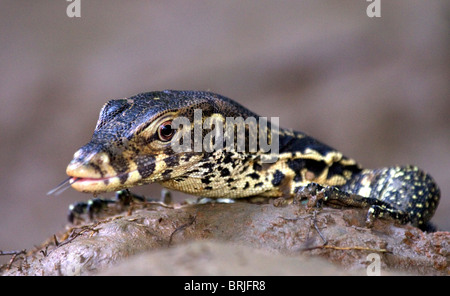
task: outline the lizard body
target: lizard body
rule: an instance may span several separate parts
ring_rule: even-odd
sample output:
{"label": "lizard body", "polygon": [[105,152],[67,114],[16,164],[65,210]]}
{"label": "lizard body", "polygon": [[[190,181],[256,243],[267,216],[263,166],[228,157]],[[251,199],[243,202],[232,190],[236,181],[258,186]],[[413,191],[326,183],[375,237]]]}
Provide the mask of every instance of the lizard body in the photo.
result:
{"label": "lizard body", "polygon": [[[262,162],[262,156],[268,153],[260,150],[252,151],[248,147],[243,151],[221,149],[210,152],[191,150],[182,153],[174,151],[172,143],[181,130],[174,129],[171,124],[175,118],[184,117],[189,119],[188,133],[195,138],[193,129],[195,122],[194,110],[202,110],[201,125],[209,117],[213,117],[225,123],[225,118],[260,118],[256,114],[230,99],[210,92],[194,91],[168,91],[143,93],[129,98],[108,101],[102,109],[91,141],[76,152],[66,171],[71,178],[71,186],[78,191],[96,193],[116,191],[140,185],[157,182],[168,188],[199,196],[214,198],[240,198],[253,196],[274,197],[293,197],[304,188],[315,184],[321,188],[331,188],[330,205],[370,206],[372,215],[381,216],[385,213],[404,223],[410,222],[418,227],[426,224],[432,217],[439,202],[440,195],[439,188],[430,176],[414,166],[399,166],[377,169],[364,169],[351,158],[303,133],[277,127],[267,122],[268,142],[277,138],[279,142],[275,163]],[[246,138],[251,132],[251,123],[245,126]],[[195,140],[190,147],[195,148]],[[202,137],[208,132],[203,130]],[[336,197],[337,192],[344,194]]]}

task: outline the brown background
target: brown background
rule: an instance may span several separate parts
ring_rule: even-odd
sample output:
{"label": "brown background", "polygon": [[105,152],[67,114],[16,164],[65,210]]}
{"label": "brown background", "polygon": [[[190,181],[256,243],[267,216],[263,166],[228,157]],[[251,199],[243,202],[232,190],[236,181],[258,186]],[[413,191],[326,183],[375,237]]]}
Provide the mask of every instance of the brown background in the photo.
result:
{"label": "brown background", "polygon": [[[362,0],[320,1],[316,0],[298,1],[81,1],[81,18],[67,18],[66,13],[67,1],[9,1],[0,3],[0,250],[31,248],[65,226],[68,204],[91,197],[69,189],[58,197],[46,196],[46,192],[65,179],[65,168],[75,151],[90,139],[100,108],[108,99],[126,97],[144,91],[170,89],[191,89],[210,90],[230,97],[264,116],[279,116],[281,125],[306,132],[353,157],[366,167],[378,167],[399,164],[416,164],[432,174],[441,187],[442,195],[441,203],[434,220],[442,229],[450,230],[449,210],[450,176],[450,118],[450,49],[449,29],[450,6],[448,1],[416,0],[381,1],[381,18],[368,18],[366,12],[367,2]],[[139,188],[138,192],[159,196],[160,185],[150,185]],[[187,197],[176,193],[177,198]]]}

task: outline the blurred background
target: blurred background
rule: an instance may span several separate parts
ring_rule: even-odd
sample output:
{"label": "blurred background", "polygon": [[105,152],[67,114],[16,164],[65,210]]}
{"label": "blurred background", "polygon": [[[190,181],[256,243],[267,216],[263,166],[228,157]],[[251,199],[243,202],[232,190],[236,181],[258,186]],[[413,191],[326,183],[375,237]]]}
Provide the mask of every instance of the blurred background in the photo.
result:
{"label": "blurred background", "polygon": [[[0,8],[0,250],[31,248],[64,228],[69,204],[92,197],[69,189],[59,196],[46,196],[47,192],[66,178],[65,169],[75,151],[90,140],[101,107],[108,99],[128,97],[141,92],[168,89],[187,89],[210,90],[232,98],[263,116],[279,116],[281,125],[303,131],[336,148],[370,168],[402,164],[416,164],[430,173],[441,187],[442,197],[434,221],[442,230],[450,230],[449,212],[450,208],[450,31],[450,1],[441,0],[411,0],[381,1],[381,18],[369,18],[365,11],[370,2],[362,0],[248,1],[155,1],[81,0],[81,18],[70,18],[66,15],[67,1],[31,1],[1,0]],[[135,191],[151,196],[159,196],[161,187],[156,184],[141,187]],[[182,199],[184,195],[173,193],[175,198]]]}

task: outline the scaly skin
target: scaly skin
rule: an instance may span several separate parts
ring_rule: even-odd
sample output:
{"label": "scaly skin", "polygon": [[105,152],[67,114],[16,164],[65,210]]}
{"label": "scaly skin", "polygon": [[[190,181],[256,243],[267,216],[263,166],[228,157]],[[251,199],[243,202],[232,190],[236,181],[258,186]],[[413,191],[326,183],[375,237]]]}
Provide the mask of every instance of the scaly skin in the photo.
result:
{"label": "scaly skin", "polygon": [[[273,132],[272,138],[278,135],[279,145],[276,163],[264,163],[261,158],[266,153],[260,149],[255,152],[247,150],[240,152],[224,149],[211,152],[175,152],[171,144],[179,130],[171,130],[166,127],[175,119],[181,116],[188,118],[192,124],[189,128],[194,140],[194,109],[202,109],[202,121],[211,116],[225,123],[225,117],[259,118],[259,116],[233,101],[215,93],[196,91],[163,91],[144,93],[129,98],[109,101],[102,109],[91,141],[77,151],[67,168],[67,173],[71,178],[71,186],[78,191],[94,193],[117,191],[140,185],[157,182],[168,188],[199,196],[214,198],[240,198],[253,196],[274,197],[294,197],[306,187],[311,193],[326,192],[325,202],[331,205],[345,206],[370,207],[369,213],[377,217],[387,215],[405,223],[422,226],[430,220],[438,206],[440,195],[439,189],[430,176],[414,166],[399,166],[377,169],[363,169],[352,159],[346,157],[340,152],[300,132],[280,128],[276,129],[268,122],[268,129]],[[251,131],[250,124],[245,126],[247,136]],[[192,140],[191,147],[193,151],[195,144]]]}

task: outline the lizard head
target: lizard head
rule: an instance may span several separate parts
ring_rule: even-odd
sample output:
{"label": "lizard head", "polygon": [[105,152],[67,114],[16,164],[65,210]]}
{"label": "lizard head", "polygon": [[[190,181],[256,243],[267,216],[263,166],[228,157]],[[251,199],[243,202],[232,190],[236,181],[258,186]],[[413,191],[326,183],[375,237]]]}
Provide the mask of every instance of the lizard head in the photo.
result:
{"label": "lizard head", "polygon": [[[188,176],[197,174],[197,179],[202,177],[198,166],[210,162],[212,158],[221,156],[219,152],[208,152],[195,150],[195,137],[193,128],[196,118],[193,110],[202,110],[201,124],[205,117],[212,115],[218,116],[245,117],[256,115],[231,100],[210,92],[188,91],[164,91],[144,93],[128,98],[113,100],[106,103],[101,110],[91,141],[74,153],[73,159],[69,164],[66,171],[70,178],[70,185],[78,191],[96,193],[115,191],[149,183],[160,182],[165,186],[187,192],[181,188],[177,188],[173,180],[182,180]],[[185,142],[184,150],[180,151],[174,148],[174,141],[180,142],[182,129],[173,128],[172,122],[178,118],[187,118],[189,125],[186,130],[193,140],[189,143]],[[182,181],[179,186],[187,186]]]}

